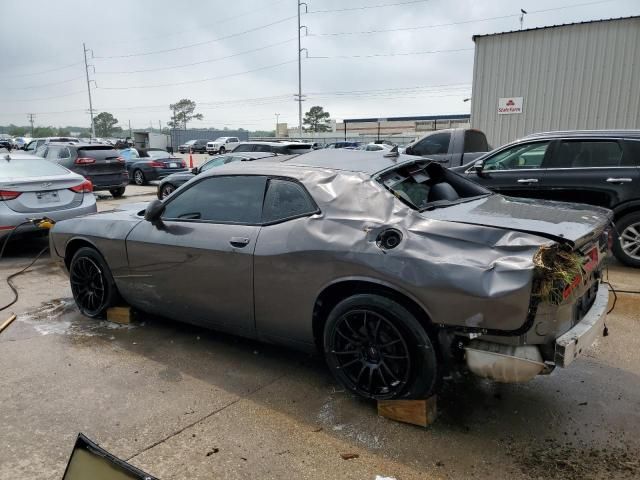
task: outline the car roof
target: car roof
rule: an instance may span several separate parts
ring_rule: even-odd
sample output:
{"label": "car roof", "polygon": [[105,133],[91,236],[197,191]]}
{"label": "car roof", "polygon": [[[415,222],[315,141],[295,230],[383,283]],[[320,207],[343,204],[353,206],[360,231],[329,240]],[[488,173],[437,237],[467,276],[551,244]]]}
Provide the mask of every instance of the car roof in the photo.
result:
{"label": "car roof", "polygon": [[271,152],[238,152],[236,153],[232,152],[231,152],[220,155],[221,156],[238,156],[246,158],[259,159],[267,157],[275,157],[276,155]]}
{"label": "car roof", "polygon": [[575,130],[555,131],[541,132],[530,134],[520,139],[522,140],[537,138],[577,137],[613,137],[636,138],[640,138],[640,130],[634,129],[604,129],[600,130]]}

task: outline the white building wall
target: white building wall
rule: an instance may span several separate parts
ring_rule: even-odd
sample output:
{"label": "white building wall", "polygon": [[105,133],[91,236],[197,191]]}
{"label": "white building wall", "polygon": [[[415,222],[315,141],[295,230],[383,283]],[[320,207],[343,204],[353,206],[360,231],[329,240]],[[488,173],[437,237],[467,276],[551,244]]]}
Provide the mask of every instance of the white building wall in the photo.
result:
{"label": "white building wall", "polygon": [[[471,125],[485,132],[491,144],[495,147],[531,133],[554,130],[624,128],[640,129],[640,17],[628,18],[529,30],[475,37],[475,50],[471,118]],[[523,113],[498,115],[499,98],[523,97]]]}

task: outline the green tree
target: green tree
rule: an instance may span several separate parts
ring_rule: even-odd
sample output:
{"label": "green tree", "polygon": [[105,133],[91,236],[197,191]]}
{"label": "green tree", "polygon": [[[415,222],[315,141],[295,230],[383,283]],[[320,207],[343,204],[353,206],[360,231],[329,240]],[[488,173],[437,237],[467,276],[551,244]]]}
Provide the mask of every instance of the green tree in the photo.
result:
{"label": "green tree", "polygon": [[33,137],[35,138],[46,137],[50,137],[55,135],[57,130],[53,127],[49,126],[50,127],[35,127],[33,131]]}
{"label": "green tree", "polygon": [[111,114],[107,112],[102,112],[94,117],[94,123],[96,135],[99,137],[107,137],[111,135],[113,129],[118,122],[118,120]]}
{"label": "green tree", "polygon": [[174,128],[182,128],[186,130],[187,124],[190,121],[194,119],[199,120],[203,120],[203,115],[199,113],[194,113],[197,103],[189,99],[182,99],[177,102],[169,106],[173,114],[172,121],[167,122],[169,127]]}
{"label": "green tree", "polygon": [[330,116],[330,112],[325,112],[321,106],[312,106],[308,112],[306,112],[303,121],[303,130],[310,132],[325,132],[330,130],[329,122]]}
{"label": "green tree", "polygon": [[26,133],[30,131],[30,127],[19,127],[13,124],[9,124],[9,135],[14,136],[22,136],[26,135]]}

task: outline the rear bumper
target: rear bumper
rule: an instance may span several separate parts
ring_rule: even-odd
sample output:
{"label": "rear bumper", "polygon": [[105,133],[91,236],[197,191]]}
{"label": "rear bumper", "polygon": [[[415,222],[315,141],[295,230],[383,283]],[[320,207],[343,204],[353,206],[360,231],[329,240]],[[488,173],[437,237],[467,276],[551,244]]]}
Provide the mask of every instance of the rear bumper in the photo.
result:
{"label": "rear bumper", "polygon": [[591,307],[579,323],[574,326],[567,332],[556,339],[555,346],[555,356],[554,361],[557,366],[566,367],[574,361],[583,351],[593,344],[596,338],[602,334],[607,314],[609,295],[608,289],[604,284],[600,283],[596,297]]}
{"label": "rear bumper", "polygon": [[[85,194],[82,204],[74,208],[50,212],[44,211],[29,213],[29,214],[14,212],[9,219],[3,214],[3,224],[16,226],[30,218],[36,218],[47,217],[52,219],[56,222],[97,212],[97,207],[95,197],[91,194]],[[13,234],[17,236],[37,232],[42,232],[43,230],[31,224],[21,226]],[[0,231],[0,239],[9,234],[13,230],[7,229]],[[8,221],[11,223],[6,223]]]}

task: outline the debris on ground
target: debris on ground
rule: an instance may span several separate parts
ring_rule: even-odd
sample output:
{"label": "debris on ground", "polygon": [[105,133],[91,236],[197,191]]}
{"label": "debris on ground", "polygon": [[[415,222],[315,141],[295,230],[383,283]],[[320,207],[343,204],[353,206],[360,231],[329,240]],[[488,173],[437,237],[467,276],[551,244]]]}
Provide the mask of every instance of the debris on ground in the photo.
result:
{"label": "debris on ground", "polygon": [[206,456],[211,456],[211,455],[219,452],[219,448],[214,448],[210,450],[206,453]]}
{"label": "debris on ground", "polygon": [[340,455],[343,460],[348,460],[355,459],[359,458],[359,454],[353,453],[342,453]]}
{"label": "debris on ground", "polygon": [[532,448],[528,446],[511,450],[511,454],[522,471],[533,478],[572,480],[594,480],[602,478],[638,478],[640,474],[640,460],[636,452],[631,451],[630,447],[620,447],[598,448],[584,446],[579,447],[549,439],[542,448]]}

